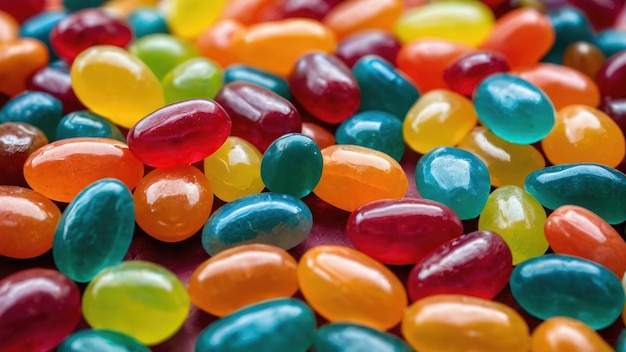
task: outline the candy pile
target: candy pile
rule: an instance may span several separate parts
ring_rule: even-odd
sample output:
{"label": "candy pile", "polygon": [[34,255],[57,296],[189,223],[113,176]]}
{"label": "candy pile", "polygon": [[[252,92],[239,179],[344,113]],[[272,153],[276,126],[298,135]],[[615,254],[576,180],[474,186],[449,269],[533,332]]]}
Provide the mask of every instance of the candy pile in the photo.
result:
{"label": "candy pile", "polygon": [[625,351],[626,242],[623,235],[626,212],[626,7],[623,0],[319,0],[0,0],[0,352],[31,351],[311,351],[491,351],[526,352]]}

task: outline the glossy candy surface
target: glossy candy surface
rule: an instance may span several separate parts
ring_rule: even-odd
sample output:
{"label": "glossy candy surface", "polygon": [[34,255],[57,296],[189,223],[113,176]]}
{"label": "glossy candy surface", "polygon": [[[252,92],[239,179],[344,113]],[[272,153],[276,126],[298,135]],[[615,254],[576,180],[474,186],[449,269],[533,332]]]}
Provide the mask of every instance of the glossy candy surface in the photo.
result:
{"label": "glossy candy surface", "polygon": [[86,329],[74,333],[63,341],[57,348],[56,352],[74,352],[93,351],[138,352],[148,352],[151,350],[140,342],[130,336],[109,330],[100,330]]}
{"label": "glossy candy surface", "polygon": [[52,96],[59,100],[62,104],[64,113],[67,114],[74,111],[86,109],[85,107],[76,96],[72,88],[69,69],[65,68],[61,68],[45,67],[35,72],[27,83],[27,90],[43,92]]}
{"label": "glossy candy surface", "polygon": [[583,73],[592,79],[594,79],[604,64],[606,60],[604,53],[597,47],[590,43],[583,41],[575,42],[568,46],[563,55],[563,65],[577,70]]}
{"label": "glossy candy surface", "polygon": [[596,82],[603,96],[614,97],[626,97],[626,88],[621,84],[626,78],[626,50],[613,56],[606,61],[605,65],[601,68],[596,77]]}
{"label": "glossy candy surface", "polygon": [[315,141],[321,149],[323,149],[331,145],[336,144],[335,136],[325,128],[315,123],[309,122],[303,122],[302,127],[302,134],[306,135]]}
{"label": "glossy candy surface", "polygon": [[336,6],[332,8],[323,20],[323,24],[332,30],[340,40],[348,36],[365,30],[376,29],[390,31],[393,27],[394,23],[400,15],[403,9],[403,5],[402,1],[396,0],[348,0],[340,3]]}
{"label": "glossy candy surface", "polygon": [[202,30],[211,25],[219,15],[227,1],[225,0],[206,1],[202,0],[173,0],[168,3],[166,14],[167,24],[173,33],[182,37],[193,38],[200,34]]}
{"label": "glossy candy surface", "polygon": [[0,82],[0,92],[12,96],[23,92],[26,88],[26,84],[31,75],[47,65],[49,57],[48,51],[45,45],[39,41],[31,38],[23,38],[15,41],[0,43],[0,74],[4,78]]}
{"label": "glossy candy surface", "polygon": [[[26,20],[19,28],[19,36],[23,38],[26,37],[38,39],[45,44],[48,49],[50,58],[56,58],[57,55],[52,46],[50,38],[50,34],[57,23],[68,16],[66,12],[62,11],[44,11]],[[6,30],[2,30],[4,36],[7,36]]]}
{"label": "glossy candy surface", "polygon": [[181,63],[166,74],[162,81],[166,103],[170,103],[187,99],[200,98],[213,99],[223,84],[222,71],[218,64],[205,58],[194,58]]}
{"label": "glossy candy surface", "polygon": [[192,44],[184,40],[169,34],[151,34],[143,37],[133,42],[128,49],[130,53],[136,56],[147,65],[154,74],[158,80],[162,80],[168,72],[184,62],[198,56],[196,49]]}
{"label": "glossy candy surface", "polygon": [[56,140],[56,127],[63,116],[63,111],[61,102],[52,96],[48,94],[40,92],[26,92],[9,100],[0,111],[0,123],[5,122],[20,122],[30,124],[40,129],[46,136],[49,141]]}
{"label": "glossy candy surface", "polygon": [[578,41],[582,41],[593,42],[594,37],[594,31],[588,19],[583,12],[571,6],[563,6],[548,12],[548,16],[555,33],[555,40],[553,46],[543,60],[547,62],[558,63],[562,63],[563,54],[569,45]]}
{"label": "glossy candy surface", "polygon": [[623,28],[616,28],[612,29],[609,29],[598,32],[594,39],[593,43],[597,50],[600,50],[603,59],[608,58],[626,49],[626,40],[623,38],[624,30]]}
{"label": "glossy candy surface", "polygon": [[235,64],[228,67],[224,72],[224,82],[225,84],[236,81],[243,81],[256,84],[268,89],[288,100],[292,100],[292,96],[289,85],[285,79],[277,75],[261,70],[254,68],[256,67]]}
{"label": "glossy candy surface", "polygon": [[229,19],[221,19],[205,29],[202,32],[194,42],[195,47],[201,55],[210,59],[220,64],[224,68],[237,62],[238,60],[234,51],[234,40],[237,35],[242,32],[245,28],[242,24],[235,20]]}
{"label": "glossy candy surface", "polygon": [[314,350],[318,352],[356,352],[368,350],[374,350],[380,352],[409,352],[413,351],[407,343],[395,336],[366,326],[355,324],[338,322],[323,325],[316,333],[313,345]]}
{"label": "glossy candy surface", "polygon": [[44,145],[48,144],[48,140],[41,130],[27,123],[12,122],[0,123],[0,163],[2,166],[2,171],[0,174],[0,185],[4,185],[27,186],[23,173],[23,166],[30,154]]}
{"label": "glossy candy surface", "polygon": [[369,110],[355,114],[340,124],[335,132],[336,144],[358,145],[383,152],[400,162],[405,151],[405,146],[402,134],[402,122],[398,117],[386,112],[382,111]]}
{"label": "glossy candy surface", "polygon": [[492,74],[506,72],[510,70],[510,68],[506,58],[496,53],[488,51],[476,51],[460,57],[450,63],[443,73],[443,77],[449,88],[457,93],[467,97],[471,97],[476,87],[482,80]]}
{"label": "glossy candy surface", "polygon": [[614,351],[614,349],[604,341],[598,333],[585,324],[575,319],[564,317],[554,317],[548,319],[539,325],[533,332],[531,339],[531,351],[559,352],[581,352],[585,351],[608,352]]}
{"label": "glossy candy surface", "polygon": [[394,63],[398,52],[401,47],[399,40],[390,32],[378,30],[369,30],[358,32],[344,39],[338,43],[334,54],[350,68],[362,57],[368,55],[375,55],[391,63]]}
{"label": "glossy candy surface", "polygon": [[64,116],[59,122],[56,129],[56,139],[63,139],[79,137],[93,137],[114,139],[126,143],[125,137],[117,126],[110,121],[88,110],[81,110],[72,112]]}
{"label": "glossy candy surface", "polygon": [[170,32],[163,14],[159,10],[148,7],[142,7],[133,11],[127,18],[128,23],[132,29],[135,38],[140,38],[152,34],[162,33],[165,34]]}

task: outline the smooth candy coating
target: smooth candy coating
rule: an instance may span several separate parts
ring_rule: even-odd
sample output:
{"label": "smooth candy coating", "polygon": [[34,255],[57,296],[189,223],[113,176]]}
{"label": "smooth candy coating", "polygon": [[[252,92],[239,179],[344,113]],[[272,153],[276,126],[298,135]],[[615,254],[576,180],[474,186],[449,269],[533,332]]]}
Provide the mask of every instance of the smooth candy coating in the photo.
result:
{"label": "smooth candy coating", "polygon": [[412,347],[421,352],[433,352],[438,351],[461,352],[472,350],[478,350],[488,352],[508,351],[513,352],[527,352],[530,344],[530,339],[528,327],[524,319],[513,309],[501,303],[463,295],[436,295],[417,301],[409,307],[402,322],[402,333]]}
{"label": "smooth candy coating", "polygon": [[75,330],[81,317],[80,292],[75,283],[57,271],[46,269],[34,268],[16,272],[0,280],[0,339],[4,351],[48,351],[54,349],[61,341]]}
{"label": "smooth candy coating", "polygon": [[492,74],[504,72],[508,72],[510,68],[506,58],[494,52],[486,51],[476,51],[460,57],[455,60],[445,69],[443,78],[452,91],[467,97],[471,97],[475,89],[482,80]]}
{"label": "smooth candy coating", "polygon": [[146,165],[163,168],[178,165],[189,164],[200,161],[212,154],[225,142],[231,131],[231,121],[227,112],[217,102],[207,99],[192,99],[169,104],[146,116],[130,129],[127,136],[128,145],[133,154]]}
{"label": "smooth candy coating", "polygon": [[615,351],[618,352],[622,352],[626,351],[626,329],[623,329],[616,342],[615,347]]}
{"label": "smooth candy coating", "polygon": [[69,203],[77,194],[91,183],[104,178],[115,178],[123,182],[129,189],[133,189],[140,180],[144,172],[143,164],[134,157],[126,145],[118,141],[109,139],[84,137],[62,140],[51,143],[39,149],[30,155],[24,165],[24,176],[31,188],[39,192],[52,200]]}
{"label": "smooth candy coating", "polygon": [[626,136],[626,98],[619,98],[613,99],[609,98],[605,98],[602,102],[598,109],[599,109],[611,117],[618,125],[622,131]]}
{"label": "smooth candy coating", "polygon": [[130,336],[109,330],[101,330],[85,329],[74,333],[64,340],[56,349],[57,352],[72,352],[95,351],[128,352],[150,352],[150,349],[140,342]]}
{"label": "smooth candy coating", "polygon": [[166,104],[183,100],[196,98],[213,99],[222,86],[223,82],[222,71],[218,64],[205,58],[194,58],[181,63],[166,74],[162,81]]}
{"label": "smooth candy coating", "polygon": [[97,7],[103,4],[106,0],[62,0],[63,7],[69,11],[73,12],[81,10],[86,8],[90,8]]}
{"label": "smooth candy coating", "polygon": [[0,43],[0,74],[3,78],[0,82],[0,92],[10,96],[17,95],[25,90],[28,79],[38,70],[44,67],[48,64],[49,54],[46,46],[38,40],[29,38],[22,38],[15,41],[4,43]]}
{"label": "smooth candy coating", "polygon": [[343,61],[348,67],[352,68],[355,63],[361,58],[367,55],[375,55],[391,63],[395,63],[397,54],[401,47],[399,40],[390,32],[378,30],[370,30],[355,33],[339,42],[334,53],[336,57]]}
{"label": "smooth candy coating", "polygon": [[298,289],[298,283],[296,271],[297,262],[289,253],[280,248],[262,244],[249,244],[235,247],[221,252],[207,260],[198,266],[190,276],[188,290],[192,303],[207,313],[218,316],[225,316],[252,304],[266,300],[282,297],[291,297]]}
{"label": "smooth candy coating", "polygon": [[279,1],[275,0],[229,0],[220,14],[219,18],[233,19],[245,25],[251,25],[257,23],[265,22],[269,20],[280,18],[280,14],[278,12]]}
{"label": "smooth candy coating", "polygon": [[27,184],[23,174],[23,167],[25,162],[31,153],[47,144],[48,140],[41,130],[27,123],[17,123],[10,122],[6,123],[0,123],[0,165],[2,165],[2,171],[0,174],[0,185],[26,186]]}
{"label": "smooth candy coating", "polygon": [[600,49],[594,45],[590,43],[582,41],[578,41],[573,43],[567,47],[563,55],[563,65],[577,70],[583,73],[593,80],[606,61],[606,57]]}
{"label": "smooth candy coating", "polygon": [[277,75],[249,66],[234,64],[236,65],[230,65],[224,72],[224,83],[227,84],[236,81],[243,81],[256,84],[268,89],[288,100],[292,100],[292,95],[287,81],[283,78]]}
{"label": "smooth candy coating", "polygon": [[301,258],[297,270],[300,289],[307,302],[322,316],[330,322],[341,321],[360,324],[384,331],[398,324],[401,320],[407,305],[406,292],[400,281],[387,267],[364,254],[360,252],[346,247],[323,245],[308,250]]}
{"label": "smooth candy coating", "polygon": [[213,323],[207,328],[201,332],[195,346],[194,352],[228,351],[235,352],[244,352],[248,351],[269,352],[283,351],[306,352],[314,339],[316,324],[315,315],[307,305],[300,300],[288,298],[272,300],[248,306],[225,317]]}
{"label": "smooth candy coating", "polygon": [[317,332],[313,344],[313,349],[317,352],[357,352],[370,350],[380,352],[411,352],[413,351],[408,344],[396,336],[362,325],[347,323],[332,323],[323,325]]}
{"label": "smooth candy coating", "polygon": [[46,136],[49,141],[56,140],[56,131],[57,125],[63,116],[63,111],[61,102],[54,97],[48,94],[40,92],[26,92],[9,100],[0,111],[0,123],[5,122],[20,122],[30,124],[40,129]]}
{"label": "smooth candy coating", "polygon": [[21,31],[20,25],[14,16],[6,11],[4,7],[0,13],[0,43],[5,43],[13,41],[18,38],[20,29]]}
{"label": "smooth candy coating", "polygon": [[616,351],[611,346],[607,344],[599,334],[588,326],[577,320],[565,317],[553,317],[543,322],[536,327],[531,337],[531,351],[559,352],[581,352],[585,351],[608,352]]}
{"label": "smooth candy coating", "polygon": [[543,320],[557,316],[563,316],[577,319],[596,330],[605,328],[612,324],[620,315],[624,306],[624,291],[620,281],[615,274],[599,264],[577,257],[553,254],[549,254],[524,261],[516,266],[511,276],[510,283],[511,293],[519,305],[530,314]]}
{"label": "smooth candy coating", "polygon": [[340,3],[336,6],[332,8],[323,20],[323,24],[329,28],[336,34],[339,39],[343,39],[350,35],[366,30],[376,29],[389,31],[393,29],[394,24],[403,11],[403,1],[399,0],[348,0]]}
{"label": "smooth candy coating", "polygon": [[28,90],[33,91],[37,91],[46,93],[58,99],[62,104],[64,113],[67,114],[74,111],[86,109],[85,107],[80,101],[73,90],[70,75],[69,69],[63,68],[46,67],[39,70],[33,74],[27,83]]}
{"label": "smooth candy coating", "polygon": [[114,139],[125,143],[126,139],[118,127],[110,121],[88,110],[82,110],[69,113],[62,118],[59,122],[56,129],[56,139],[63,139],[79,137],[93,137]]}
{"label": "smooth candy coating", "polygon": [[158,9],[146,7],[142,7],[132,11],[127,20],[132,30],[135,38],[141,38],[148,35],[160,33],[165,34],[169,33],[169,29],[164,15]]}
{"label": "smooth candy coating", "polygon": [[404,171],[397,161],[386,154],[369,148],[351,145],[333,145],[323,149],[322,154],[324,161],[321,179],[313,192],[322,200],[342,210],[352,211],[365,204],[375,200],[390,198],[401,198],[405,196],[408,189],[408,180]]}
{"label": "smooth candy coating", "polygon": [[594,39],[593,44],[595,44],[596,49],[600,51],[602,55],[601,58],[609,58],[618,53],[626,49],[626,41],[624,38],[624,28],[616,28],[614,29],[610,29],[604,30],[598,33]]}
{"label": "smooth candy coating", "polygon": [[302,127],[302,134],[306,135],[315,141],[321,149],[323,149],[331,145],[336,144],[335,138],[333,134],[323,127],[314,123],[310,122],[303,122]]}
{"label": "smooth candy coating", "polygon": [[273,245],[287,250],[293,248],[306,239],[312,229],[312,215],[308,206],[299,199],[289,195],[276,193],[260,193],[242,197],[221,207],[210,216],[202,231],[202,244],[206,252],[212,256],[230,248],[243,244],[256,243]]}
{"label": "smooth candy coating", "polygon": [[545,253],[548,248],[548,243],[544,236],[543,230],[546,219],[546,212],[540,203],[531,194],[516,186],[509,185],[500,187],[491,193],[484,208],[480,215],[478,225],[479,230],[493,231],[503,238],[511,250],[513,258],[513,264],[515,265],[529,258],[540,256]]}
{"label": "smooth candy coating", "polygon": [[179,330],[187,317],[190,306],[189,297],[184,285],[180,281],[171,271],[159,265],[144,261],[135,260],[123,262],[109,267],[100,272],[89,284],[85,290],[82,301],[83,315],[88,324],[95,329],[106,329],[116,331],[130,336],[147,345],[154,345],[166,340]]}
{"label": "smooth candy coating", "polygon": [[221,67],[226,68],[232,64],[236,63],[238,59],[234,50],[234,39],[245,30],[244,26],[236,20],[228,19],[221,19],[205,29],[194,42],[195,47],[201,55],[210,59],[218,63]]}
{"label": "smooth candy coating", "polygon": [[167,24],[173,33],[180,37],[191,38],[197,37],[203,30],[211,25],[216,19],[224,7],[227,1],[223,0],[206,1],[202,0],[174,0],[167,3],[166,14]]}
{"label": "smooth candy coating", "polygon": [[336,143],[340,144],[357,145],[384,152],[399,162],[404,154],[405,146],[402,134],[402,122],[395,116],[383,111],[377,111],[371,110],[358,113],[341,123],[335,132]]}
{"label": "smooth candy coating", "polygon": [[607,27],[611,27],[615,22],[621,11],[624,5],[620,0],[610,0],[606,1],[602,0],[593,0],[589,1],[583,0],[570,0],[569,2],[583,11],[593,25],[596,30],[601,30]]}
{"label": "smooth candy coating", "polygon": [[557,63],[562,63],[563,54],[568,46],[577,41],[582,41],[593,42],[595,35],[592,27],[584,13],[574,7],[568,6],[562,6],[547,13],[552,27],[555,33],[555,41],[551,49],[541,61]]}
{"label": "smooth candy coating", "polygon": [[45,44],[48,49],[50,58],[56,58],[57,55],[52,46],[50,38],[50,34],[57,23],[67,17],[69,15],[64,11],[44,11],[26,20],[19,28],[19,37],[26,37],[38,39]]}
{"label": "smooth candy coating", "polygon": [[626,90],[621,82],[623,82],[626,77],[626,50],[613,56],[607,60],[596,76],[596,82],[603,96],[614,98],[626,97]]}
{"label": "smooth candy coating", "polygon": [[615,169],[597,164],[580,163],[551,166],[536,171],[528,175],[525,182],[525,189],[539,201],[545,207],[553,210],[563,205],[577,205],[588,209],[601,217],[610,224],[617,224],[626,220],[626,175]]}
{"label": "smooth candy coating", "polygon": [[151,34],[143,37],[134,41],[129,48],[129,52],[137,57],[147,65],[154,74],[158,80],[162,80],[168,72],[184,62],[199,55],[194,46],[190,43],[172,35],[166,34]]}
{"label": "smooth candy coating", "polygon": [[343,0],[284,0],[278,6],[280,7],[279,11],[283,18],[311,18],[319,21],[336,5],[343,1]]}

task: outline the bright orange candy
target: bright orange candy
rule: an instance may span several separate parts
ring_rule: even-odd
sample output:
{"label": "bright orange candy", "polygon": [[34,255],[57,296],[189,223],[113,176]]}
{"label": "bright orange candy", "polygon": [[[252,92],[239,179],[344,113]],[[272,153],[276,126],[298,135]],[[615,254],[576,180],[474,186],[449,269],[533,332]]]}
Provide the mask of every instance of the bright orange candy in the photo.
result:
{"label": "bright orange candy", "polygon": [[246,244],[223,251],[199,265],[192,274],[189,281],[188,291],[192,302],[205,312],[218,316],[223,316],[248,305],[264,300],[282,297],[291,297],[298,289],[298,281],[296,272],[297,262],[289,253],[280,248],[263,244]]}
{"label": "bright orange candy", "polygon": [[143,176],[144,166],[130,151],[127,145],[119,141],[110,139],[84,137],[60,140],[49,144],[33,152],[26,161],[24,167],[24,176],[30,187],[36,191],[53,200],[68,203],[82,190],[93,182],[106,178],[116,178],[125,184],[129,189],[134,189]]}
{"label": "bright orange candy", "polygon": [[223,19],[215,23],[201,33],[199,37],[195,41],[195,47],[202,56],[212,59],[223,67],[225,67],[236,62],[237,59],[233,50],[233,41],[236,35],[237,35],[246,28],[242,24],[234,20],[228,19]]}
{"label": "bright orange candy", "polygon": [[43,254],[51,249],[56,228],[61,216],[61,212],[55,204],[43,195],[32,190],[16,186],[8,186],[0,185],[0,255],[20,259],[33,258]]}
{"label": "bright orange candy", "polygon": [[498,19],[491,33],[485,41],[480,46],[481,49],[497,52],[503,55],[507,60],[509,64],[513,68],[538,62],[551,48],[555,40],[555,34],[548,17],[534,9],[526,8],[522,8],[510,12]]}
{"label": "bright orange candy", "polygon": [[585,324],[577,320],[566,317],[553,317],[543,322],[537,326],[532,335],[531,342],[531,352],[611,352],[615,350],[603,340],[604,339],[595,331]]}
{"label": "bright orange candy", "polygon": [[364,254],[353,249],[339,246],[324,245],[312,248],[303,255],[298,265],[297,273],[301,291],[307,301],[314,309],[318,313],[331,322],[338,321],[350,322],[364,325],[383,330],[387,330],[400,322],[407,306],[407,298],[404,286],[400,281],[387,267]]}
{"label": "bright orange candy", "polygon": [[278,6],[282,0],[229,0],[226,4],[221,13],[219,18],[234,20],[244,25],[249,25],[266,21],[275,20],[278,14]]}
{"label": "bright orange candy", "polygon": [[26,89],[26,82],[34,72],[46,66],[48,63],[49,56],[47,47],[38,40],[30,38],[24,38],[13,41],[4,43],[0,43],[0,78],[0,91],[11,96],[21,93]]}
{"label": "bright orange candy", "polygon": [[342,39],[359,31],[375,29],[390,31],[392,30],[395,22],[401,14],[403,10],[403,0],[349,0],[343,2],[336,6],[324,17],[323,22],[328,27],[337,35],[338,39]]}
{"label": "bright orange candy", "polygon": [[307,122],[303,122],[302,127],[302,134],[306,135],[315,141],[320,149],[324,149],[325,148],[336,143],[334,135],[324,128],[314,123]]}
{"label": "bright orange candy", "polygon": [[8,43],[14,41],[18,38],[19,34],[19,24],[16,19],[4,11],[0,11],[0,43]]}

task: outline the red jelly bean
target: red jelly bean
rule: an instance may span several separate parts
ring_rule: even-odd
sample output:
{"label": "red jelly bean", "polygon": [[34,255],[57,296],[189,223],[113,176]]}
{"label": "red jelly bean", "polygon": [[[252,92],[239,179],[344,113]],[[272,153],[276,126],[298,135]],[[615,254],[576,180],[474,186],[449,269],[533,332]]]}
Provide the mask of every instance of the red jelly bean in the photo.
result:
{"label": "red jelly bean", "polygon": [[505,58],[498,54],[486,51],[480,51],[465,55],[455,60],[448,66],[444,72],[444,80],[452,90],[467,97],[471,97],[475,88],[480,81],[492,74],[500,72],[508,72],[510,68]]}
{"label": "red jelly bean", "polygon": [[45,9],[46,5],[46,0],[0,0],[0,10],[8,13],[21,23],[28,18],[33,16],[41,12]]}
{"label": "red jelly bean", "polygon": [[513,268],[511,251],[504,240],[495,233],[487,231],[476,231],[445,243],[433,251],[414,266],[409,275],[407,285],[409,296],[412,301],[425,297],[437,294],[461,294],[492,300],[507,284]]}
{"label": "red jelly bean", "polygon": [[335,6],[344,0],[284,0],[280,6],[280,15],[284,18],[307,18],[314,19],[319,21],[323,19],[326,14]]}
{"label": "red jelly bean", "polygon": [[322,121],[330,123],[339,123],[356,113],[360,103],[361,95],[358,84],[349,68],[336,57],[320,52],[314,52],[300,56],[288,78],[290,88],[295,99],[311,114]]}
{"label": "red jelly bean", "polygon": [[614,120],[618,125],[624,134],[626,135],[626,98],[621,98],[617,99],[604,99],[599,108]]}
{"label": "red jelly bean", "polygon": [[621,11],[624,6],[624,0],[568,0],[569,3],[577,7],[583,11],[591,22],[596,30],[600,30],[611,27],[615,22]]}
{"label": "red jelly bean", "polygon": [[0,124],[0,165],[2,165],[2,170],[0,173],[0,184],[7,185],[26,186],[26,182],[23,175],[23,167],[25,162],[31,153],[43,146],[48,144],[48,140],[41,130],[29,124],[23,123],[18,123],[9,122]]}
{"label": "red jelly bean", "polygon": [[226,111],[216,101],[205,99],[190,99],[168,105],[148,115],[132,127],[127,136],[128,145],[133,154],[145,164],[159,168],[194,163],[204,159],[213,153],[225,142],[231,131],[231,121]]}
{"label": "red jelly bean", "polygon": [[423,199],[404,198],[375,201],[364,205],[352,212],[347,223],[347,236],[358,250],[385,264],[402,265],[414,264],[442,244],[461,235],[464,230],[460,219],[451,209],[440,203]]}
{"label": "red jelly bean", "polygon": [[38,91],[47,93],[58,99],[62,102],[64,114],[71,112],[86,109],[84,105],[80,101],[75,94],[71,85],[71,78],[68,70],[64,69],[46,67],[39,70],[32,76],[27,84],[27,89],[34,91]]}
{"label": "red jelly bean", "polygon": [[605,64],[598,73],[596,77],[596,83],[603,96],[612,97],[626,97],[626,85],[622,82],[626,82],[626,51],[622,51],[608,59]]}
{"label": "red jelly bean", "polygon": [[401,47],[399,40],[390,32],[378,30],[371,30],[357,33],[344,39],[343,41],[339,42],[334,54],[348,66],[351,67],[362,57],[368,55],[376,55],[392,63],[395,63],[397,55]]}
{"label": "red jelly bean", "polygon": [[275,139],[289,133],[300,133],[302,129],[302,123],[301,116],[293,105],[287,100],[267,89],[254,84],[236,81],[225,85],[214,99],[228,112],[232,121],[232,135],[240,137],[253,144],[259,151],[264,152]]}

